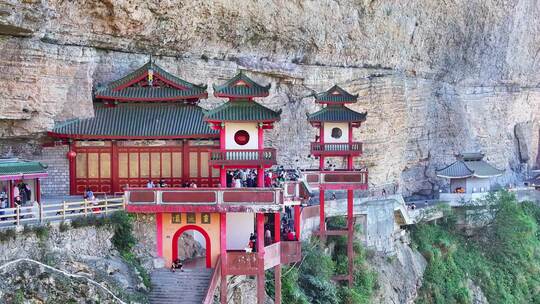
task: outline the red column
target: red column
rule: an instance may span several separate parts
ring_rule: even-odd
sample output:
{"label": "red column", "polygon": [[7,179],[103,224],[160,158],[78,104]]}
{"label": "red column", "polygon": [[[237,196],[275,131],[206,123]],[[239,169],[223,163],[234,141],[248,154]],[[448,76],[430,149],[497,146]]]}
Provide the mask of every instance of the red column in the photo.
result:
{"label": "red column", "polygon": [[[68,157],[69,165],[69,176],[70,194],[75,196],[76,192],[76,182],[75,184],[76,170],[75,164],[76,158],[74,157],[70,157],[69,159]],[[75,148],[75,144],[71,142],[69,144],[69,150],[72,151],[77,152]]]}
{"label": "red column", "polygon": [[321,239],[324,241],[325,237],[326,228],[325,223],[325,207],[324,209],[325,194],[323,189],[320,189],[320,198],[319,196],[320,203],[319,201],[320,207],[320,226],[319,230]]}
{"label": "red column", "polygon": [[220,170],[220,181],[221,187],[227,188],[227,180],[226,176],[227,172],[225,168],[223,167],[221,167]]}
{"label": "red column", "polygon": [[299,205],[295,205],[297,206],[294,206],[294,227],[297,239],[299,242],[301,239],[301,225],[300,220],[301,222],[300,214],[301,216],[301,210]]}
{"label": "red column", "polygon": [[111,152],[111,168],[112,192],[120,192],[121,188],[118,181],[119,179],[119,173],[118,152],[118,147],[117,140],[116,142],[115,140],[111,142],[112,147]]}
{"label": "red column", "polygon": [[258,125],[258,149],[260,150],[264,149],[264,134],[262,124],[260,125]]}
{"label": "red column", "polygon": [[14,195],[13,186],[14,188],[13,182],[14,181],[10,180],[8,182],[8,187],[9,187],[8,191],[9,199],[9,207],[12,208],[14,207]]}
{"label": "red column", "polygon": [[40,180],[41,179],[37,178],[35,180],[35,199],[39,204],[41,201],[41,191],[40,186],[41,188]]}
{"label": "red column", "polygon": [[225,141],[226,134],[225,131],[225,125],[223,124],[220,129],[220,149],[223,150],[224,150],[226,146]]}
{"label": "red column", "polygon": [[162,234],[163,228],[163,217],[162,219],[163,214],[161,213],[156,213],[156,248],[157,256],[159,257],[163,257],[163,232]]}
{"label": "red column", "polygon": [[278,212],[274,214],[274,241],[276,242],[280,242],[281,240],[281,226],[280,213]]}
{"label": "red column", "polygon": [[220,213],[220,244],[221,268],[221,275],[220,296],[220,300],[221,304],[227,304],[227,280],[228,262],[226,248],[227,248],[226,235],[226,213]]}
{"label": "red column", "polygon": [[352,288],[353,284],[354,259],[354,255],[353,242],[354,237],[353,214],[353,208],[354,196],[353,190],[347,190],[347,212],[348,240],[347,249],[348,257],[349,287]]}
{"label": "red column", "polygon": [[264,259],[264,213],[256,213],[257,235],[257,248],[258,262],[257,285],[257,304],[264,304],[265,300],[265,282]]}
{"label": "red column", "polygon": [[182,149],[182,175],[183,183],[184,183],[189,180],[189,162],[190,164],[189,158],[190,160],[189,153],[189,142],[185,139],[182,144],[183,144]]}
{"label": "red column", "polygon": [[[319,130],[320,131],[319,138],[322,149],[324,152],[324,123],[321,122]],[[321,156],[319,156],[319,166],[321,171],[324,170],[324,158],[321,154]]]}
{"label": "red column", "polygon": [[263,186],[264,188],[264,167],[259,167],[257,170],[257,186],[262,188]]}

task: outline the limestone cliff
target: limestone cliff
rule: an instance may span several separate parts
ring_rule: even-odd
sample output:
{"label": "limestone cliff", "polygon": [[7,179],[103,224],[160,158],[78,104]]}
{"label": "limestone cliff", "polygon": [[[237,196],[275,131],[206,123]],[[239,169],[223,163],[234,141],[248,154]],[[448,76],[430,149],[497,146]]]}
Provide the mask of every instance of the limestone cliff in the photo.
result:
{"label": "limestone cliff", "polygon": [[[309,143],[314,137],[314,130],[306,123],[305,114],[316,110],[310,93],[324,90],[336,83],[361,96],[361,101],[354,108],[369,112],[367,121],[354,138],[365,142],[364,162],[370,166],[370,177],[373,184],[397,181],[406,194],[431,192],[438,185],[432,170],[452,160],[455,153],[467,150],[482,150],[496,166],[508,169],[500,183],[514,182],[526,168],[535,165],[538,151],[540,90],[540,22],[540,4],[533,0],[485,1],[391,1],[387,0],[255,1],[143,1],[139,0],[41,1],[1,0],[0,5],[0,137],[9,139],[0,141],[0,153],[39,154],[39,137],[57,121],[92,115],[92,88],[99,83],[109,81],[143,64],[151,53],[161,66],[194,83],[216,83],[232,75],[239,69],[245,70],[258,81],[272,84],[271,96],[262,101],[270,107],[283,109],[282,120],[267,141],[278,149],[280,162],[287,166],[316,166],[307,158]],[[202,103],[206,107],[212,107],[221,102],[212,97]]]}

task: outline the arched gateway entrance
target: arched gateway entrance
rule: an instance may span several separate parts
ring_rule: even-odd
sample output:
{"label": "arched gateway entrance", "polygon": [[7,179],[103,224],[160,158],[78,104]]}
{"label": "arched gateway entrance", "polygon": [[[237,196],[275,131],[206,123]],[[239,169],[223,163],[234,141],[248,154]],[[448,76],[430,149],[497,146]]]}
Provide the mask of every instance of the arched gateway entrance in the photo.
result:
{"label": "arched gateway entrance", "polygon": [[172,259],[173,261],[178,258],[178,241],[181,235],[185,232],[189,230],[194,230],[200,233],[204,237],[206,245],[205,247],[206,255],[205,259],[206,263],[206,268],[211,268],[211,244],[210,237],[206,231],[200,227],[196,225],[186,225],[177,230],[173,236],[172,243]]}

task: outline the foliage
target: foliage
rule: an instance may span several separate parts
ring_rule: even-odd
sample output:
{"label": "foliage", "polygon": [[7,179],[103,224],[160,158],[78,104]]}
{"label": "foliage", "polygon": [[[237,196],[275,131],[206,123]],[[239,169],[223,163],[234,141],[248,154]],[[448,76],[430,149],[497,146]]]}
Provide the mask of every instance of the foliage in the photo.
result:
{"label": "foliage", "polygon": [[519,204],[513,194],[503,191],[489,196],[485,202],[489,212],[478,213],[483,216],[483,226],[477,229],[472,237],[465,236],[453,225],[436,225],[424,224],[413,229],[413,239],[418,249],[428,260],[428,265],[424,274],[424,283],[419,293],[418,303],[471,303],[471,296],[466,285],[469,279],[478,284],[490,303],[540,303],[540,242],[538,225],[540,224],[540,207],[532,203]]}
{"label": "foliage", "polygon": [[114,213],[111,217],[111,222],[113,227],[114,233],[112,240],[113,244],[118,251],[122,253],[129,253],[134,245],[136,244],[136,240],[133,234],[133,230],[132,219],[127,213],[123,211],[119,211]]}

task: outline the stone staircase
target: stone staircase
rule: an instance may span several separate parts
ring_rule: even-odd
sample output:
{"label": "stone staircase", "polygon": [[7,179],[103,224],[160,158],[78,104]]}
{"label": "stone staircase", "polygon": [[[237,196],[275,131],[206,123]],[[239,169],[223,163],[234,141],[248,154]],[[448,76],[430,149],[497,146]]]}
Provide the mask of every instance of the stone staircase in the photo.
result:
{"label": "stone staircase", "polygon": [[167,269],[160,269],[155,271],[151,274],[152,288],[149,299],[151,304],[197,304],[202,303],[206,294],[212,275],[212,269],[187,269],[182,272],[178,271],[174,273]]}

